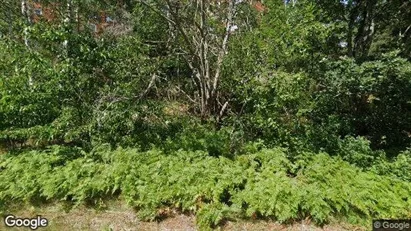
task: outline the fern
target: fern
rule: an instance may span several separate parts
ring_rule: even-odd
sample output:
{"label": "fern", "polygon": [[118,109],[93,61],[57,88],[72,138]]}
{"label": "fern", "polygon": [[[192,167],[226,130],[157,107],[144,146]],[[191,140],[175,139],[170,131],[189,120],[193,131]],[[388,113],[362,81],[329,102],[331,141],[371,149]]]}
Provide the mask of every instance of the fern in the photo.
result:
{"label": "fern", "polygon": [[145,152],[134,149],[123,149],[111,150],[106,146],[88,153],[75,149],[71,150],[55,146],[43,151],[30,151],[14,155],[8,154],[0,157],[0,209],[4,211],[8,204],[35,201],[50,201],[59,200],[75,202],[75,204],[88,203],[97,203],[106,198],[119,195],[127,201],[129,205],[138,208],[139,217],[146,220],[152,220],[166,216],[171,209],[196,214],[200,229],[216,228],[224,219],[249,218],[271,218],[281,222],[289,222],[309,218],[318,224],[324,224],[335,218],[343,218],[355,223],[368,221],[373,218],[398,218],[410,216],[411,210],[411,183],[389,175],[377,175],[374,170],[368,171],[353,166],[338,157],[331,157],[325,153],[304,153],[290,161],[284,149],[265,149],[233,158],[213,157],[202,151],[179,151],[165,153],[155,149]]}

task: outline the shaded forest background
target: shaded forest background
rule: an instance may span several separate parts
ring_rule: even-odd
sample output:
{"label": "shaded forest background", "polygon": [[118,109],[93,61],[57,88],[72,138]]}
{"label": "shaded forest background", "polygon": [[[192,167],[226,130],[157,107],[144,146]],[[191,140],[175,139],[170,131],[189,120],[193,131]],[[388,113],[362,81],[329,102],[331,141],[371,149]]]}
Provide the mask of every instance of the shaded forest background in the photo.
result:
{"label": "shaded forest background", "polygon": [[[198,214],[200,227],[215,227],[226,218],[272,218],[285,222],[309,217],[319,224],[327,223],[331,217],[344,217],[354,223],[373,218],[403,218],[411,215],[411,35],[411,1],[360,0],[334,1],[329,0],[267,1],[262,2],[186,0],[86,1],[69,0],[65,1],[41,1],[41,12],[29,1],[8,1],[0,6],[0,143],[5,153],[0,159],[0,208],[7,208],[7,202],[65,200],[81,203],[107,197],[112,194],[123,196],[148,219],[161,218],[164,206]],[[96,29],[102,19],[106,23],[103,29]],[[53,9],[52,19],[45,14]]]}

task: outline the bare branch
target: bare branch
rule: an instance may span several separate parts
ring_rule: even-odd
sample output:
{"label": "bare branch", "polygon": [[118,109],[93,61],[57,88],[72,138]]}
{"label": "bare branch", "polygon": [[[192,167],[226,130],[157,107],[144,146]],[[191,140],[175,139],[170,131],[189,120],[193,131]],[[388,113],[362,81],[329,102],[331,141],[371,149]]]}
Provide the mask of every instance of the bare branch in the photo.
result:
{"label": "bare branch", "polygon": [[224,56],[226,55],[227,51],[228,41],[230,36],[233,20],[234,8],[235,6],[234,1],[230,1],[229,6],[228,12],[226,25],[226,29],[224,37],[220,51],[217,58],[216,70],[213,82],[212,95],[215,95],[217,89],[220,76],[221,68]]}
{"label": "bare branch", "polygon": [[139,99],[143,98],[149,91],[154,84],[157,77],[157,76],[154,72],[148,86],[145,91],[141,94],[140,95]]}
{"label": "bare branch", "polygon": [[222,107],[219,114],[219,118],[220,118],[224,115],[223,114],[227,107],[229,103],[229,101],[225,102],[225,103]]}
{"label": "bare branch", "polygon": [[403,34],[400,34],[401,37],[405,37],[411,28],[411,25],[409,25],[406,29]]}
{"label": "bare branch", "polygon": [[140,0],[141,3],[149,8],[151,9],[149,10],[151,10],[157,14],[161,17],[174,25],[176,24],[173,20],[162,13],[153,7],[153,6],[142,0]]}
{"label": "bare branch", "polygon": [[177,90],[181,92],[182,94],[183,92],[183,96],[184,95],[193,103],[198,103],[184,91],[178,86],[176,86]]}
{"label": "bare branch", "polygon": [[168,0],[166,0],[166,2],[168,6],[170,13],[172,16],[174,20],[174,24],[179,31],[183,37],[183,38],[188,45],[188,49],[189,49],[191,54],[195,55],[196,54],[191,45],[190,47],[191,42],[192,43],[188,37],[187,33],[186,32],[182,26],[180,22],[180,18],[177,13],[172,10],[172,5],[170,1]]}

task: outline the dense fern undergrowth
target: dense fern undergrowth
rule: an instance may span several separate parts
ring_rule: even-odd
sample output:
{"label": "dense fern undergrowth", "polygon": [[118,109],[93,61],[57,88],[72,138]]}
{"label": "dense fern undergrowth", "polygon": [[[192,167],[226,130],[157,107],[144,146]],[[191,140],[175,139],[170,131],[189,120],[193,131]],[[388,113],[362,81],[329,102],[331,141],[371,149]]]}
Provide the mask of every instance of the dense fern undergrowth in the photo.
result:
{"label": "dense fern undergrowth", "polygon": [[[309,218],[319,225],[325,224],[336,218],[345,220],[354,224],[364,224],[373,218],[402,218],[411,216],[411,183],[406,173],[405,165],[397,164],[403,160],[390,163],[380,163],[380,168],[360,168],[352,165],[338,157],[331,156],[325,153],[302,153],[292,158],[288,157],[286,149],[279,148],[251,150],[245,155],[239,155],[233,158],[215,157],[204,151],[176,151],[168,154],[156,149],[144,152],[137,149],[113,149],[103,146],[87,153],[80,149],[57,146],[52,146],[42,151],[26,151],[17,155],[10,153],[1,156],[0,167],[0,210],[5,213],[11,204],[33,202],[71,201],[76,204],[89,203],[96,203],[107,198],[120,197],[137,209],[140,218],[148,220],[164,218],[171,209],[186,213],[196,214],[199,227],[207,229],[217,226],[227,219],[271,219],[285,223]],[[406,152],[399,158],[409,158],[410,154]]]}

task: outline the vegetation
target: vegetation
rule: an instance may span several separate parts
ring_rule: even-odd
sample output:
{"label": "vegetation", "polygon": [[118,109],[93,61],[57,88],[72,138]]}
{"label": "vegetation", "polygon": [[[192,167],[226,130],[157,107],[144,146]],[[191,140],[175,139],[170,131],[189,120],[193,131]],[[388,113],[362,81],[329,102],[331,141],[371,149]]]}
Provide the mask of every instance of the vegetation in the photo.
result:
{"label": "vegetation", "polygon": [[[24,202],[37,203],[60,201],[98,205],[102,200],[112,197],[124,198],[145,219],[160,219],[168,216],[171,210],[195,214],[200,229],[216,228],[224,221],[230,219],[272,219],[283,223],[311,219],[320,226],[338,218],[355,224],[366,224],[372,218],[411,218],[411,18],[411,4],[400,0],[334,1],[264,1],[262,5],[243,1],[214,2],[201,0],[191,1],[148,0],[124,1],[96,1],[60,0],[56,1],[41,1],[43,14],[29,1],[11,1],[1,6],[0,38],[0,147],[5,153],[0,156],[0,211],[6,212],[11,205]],[[90,30],[103,10],[106,28],[101,32]],[[50,9],[55,9],[59,14],[49,15]]]}
{"label": "vegetation", "polygon": [[18,201],[31,202],[44,202],[56,200],[70,200],[77,204],[90,203],[98,205],[100,199],[119,194],[131,205],[138,208],[138,215],[144,219],[159,219],[168,215],[169,208],[188,213],[197,213],[199,226],[205,229],[210,226],[215,226],[225,219],[244,218],[253,219],[267,217],[283,222],[309,217],[318,224],[328,223],[332,217],[345,217],[351,222],[363,224],[373,217],[393,218],[410,216],[411,182],[402,179],[402,175],[396,176],[377,174],[372,171],[364,171],[345,162],[340,157],[331,157],[324,153],[316,154],[306,152],[295,158],[294,163],[287,159],[286,150],[278,149],[264,149],[238,156],[233,159],[212,157],[205,151],[178,151],[171,154],[166,154],[158,150],[143,152],[133,149],[120,149],[113,151],[101,147],[88,154],[80,151],[56,146],[42,152],[32,151],[10,158],[5,158],[1,164],[2,172],[0,180],[0,202],[3,209],[9,205]]}

